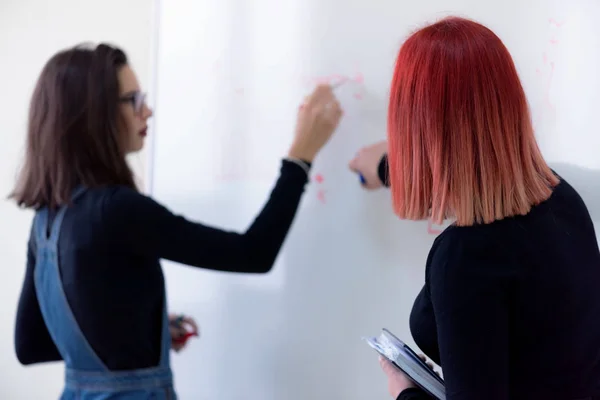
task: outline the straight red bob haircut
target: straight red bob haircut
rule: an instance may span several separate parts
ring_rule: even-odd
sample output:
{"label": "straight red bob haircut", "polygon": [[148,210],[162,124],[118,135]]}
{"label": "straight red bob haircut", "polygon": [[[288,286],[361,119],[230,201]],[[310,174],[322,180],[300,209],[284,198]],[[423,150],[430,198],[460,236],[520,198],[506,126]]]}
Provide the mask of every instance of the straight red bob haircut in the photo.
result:
{"label": "straight red bob haircut", "polygon": [[395,213],[402,219],[419,220],[430,218],[438,224],[447,218],[455,218],[458,226],[488,223],[508,217],[527,214],[533,206],[549,198],[553,188],[559,181],[544,161],[535,139],[526,97],[511,56],[501,40],[489,29],[473,21],[455,17],[450,17],[420,29],[409,37],[399,51],[391,87],[388,115],[389,175]]}

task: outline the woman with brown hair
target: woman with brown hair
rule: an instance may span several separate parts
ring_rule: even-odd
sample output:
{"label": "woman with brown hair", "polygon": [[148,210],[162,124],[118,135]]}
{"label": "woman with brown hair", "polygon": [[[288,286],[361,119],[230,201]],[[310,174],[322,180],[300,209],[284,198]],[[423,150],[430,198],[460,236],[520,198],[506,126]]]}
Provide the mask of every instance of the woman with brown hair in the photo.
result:
{"label": "woman with brown hair", "polygon": [[31,101],[25,162],[12,197],[21,206],[36,210],[28,246],[27,270],[18,307],[15,337],[17,358],[24,364],[64,360],[66,367],[66,381],[62,399],[175,399],[168,350],[175,346],[171,339],[163,274],[159,261],[163,258],[193,266],[223,271],[247,273],[266,273],[271,269],[296,213],[306,183],[311,162],[333,133],[341,116],[341,109],[329,86],[318,86],[299,111],[294,140],[287,156],[282,161],[279,177],[265,206],[245,233],[230,232],[190,221],[174,214],[137,190],[125,156],[142,148],[147,132],[147,123],[152,114],[124,52],[103,44],[93,48],[78,47],[59,52],[48,61],[40,76]]}
{"label": "woman with brown hair", "polygon": [[[600,254],[592,221],[579,194],[548,167],[537,147],[525,94],[508,50],[491,30],[475,22],[459,18],[447,18],[412,33],[401,48],[396,63],[389,102],[387,140],[362,149],[350,163],[350,168],[363,176],[365,189],[391,186],[394,210],[401,219],[420,220],[430,218],[440,225],[445,218],[455,221],[434,241],[426,263],[425,284],[414,303],[409,323],[415,342],[424,353],[443,368],[447,400],[467,400],[600,399]],[[399,400],[430,398],[389,362],[381,361],[389,380],[390,395]]]}

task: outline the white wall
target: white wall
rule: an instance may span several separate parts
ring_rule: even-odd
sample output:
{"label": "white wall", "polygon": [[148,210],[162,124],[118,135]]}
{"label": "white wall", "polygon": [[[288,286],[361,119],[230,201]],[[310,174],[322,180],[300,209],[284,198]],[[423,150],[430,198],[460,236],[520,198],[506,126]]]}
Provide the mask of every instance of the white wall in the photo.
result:
{"label": "white wall", "polygon": [[[0,0],[0,125],[0,197],[0,254],[2,255],[0,289],[4,299],[0,305],[0,398],[9,400],[34,399],[56,399],[62,387],[63,379],[63,364],[23,367],[17,361],[13,346],[14,324],[17,303],[25,269],[26,253],[26,242],[32,216],[29,212],[19,211],[15,205],[5,199],[13,186],[17,169],[23,154],[28,103],[35,81],[45,62],[58,50],[85,41],[106,41],[119,45],[127,52],[142,84],[147,90],[151,90],[151,49],[153,37],[153,0],[114,0],[92,1],[66,0]],[[145,173],[143,152],[131,159],[134,170],[143,178]]]}

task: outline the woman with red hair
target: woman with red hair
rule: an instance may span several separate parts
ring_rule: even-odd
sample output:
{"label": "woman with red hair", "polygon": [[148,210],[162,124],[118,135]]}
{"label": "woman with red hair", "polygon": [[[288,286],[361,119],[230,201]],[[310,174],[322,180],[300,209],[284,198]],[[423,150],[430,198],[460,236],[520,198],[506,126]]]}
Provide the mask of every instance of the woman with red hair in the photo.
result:
{"label": "woman with red hair", "polygon": [[[416,345],[443,369],[447,400],[540,399],[600,399],[600,255],[592,221],[580,194],[547,166],[536,143],[526,97],[511,56],[499,38],[491,30],[475,22],[453,17],[419,29],[406,40],[398,55],[390,92],[387,141],[363,148],[349,166],[364,177],[364,187],[372,189],[385,185],[391,188],[394,211],[401,219],[420,220],[430,218],[437,224],[448,218],[455,222],[435,239],[426,263],[425,284],[414,303],[409,323]],[[389,383],[390,395],[400,400],[429,398],[397,369],[382,361]]]}

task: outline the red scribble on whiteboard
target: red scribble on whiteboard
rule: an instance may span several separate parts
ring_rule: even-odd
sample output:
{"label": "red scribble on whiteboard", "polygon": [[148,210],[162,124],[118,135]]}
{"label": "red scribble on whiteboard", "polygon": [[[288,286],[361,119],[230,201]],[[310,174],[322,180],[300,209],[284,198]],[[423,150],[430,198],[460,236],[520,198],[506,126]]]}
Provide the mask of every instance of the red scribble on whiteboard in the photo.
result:
{"label": "red scribble on whiteboard", "polygon": [[235,93],[239,95],[243,95],[244,93],[244,89],[242,88],[236,88],[235,91]]}
{"label": "red scribble on whiteboard", "polygon": [[360,101],[363,97],[364,87],[364,77],[362,73],[358,72],[354,76],[339,74],[333,74],[308,78],[307,80],[307,84],[312,85],[326,84],[333,85],[343,82],[348,83],[353,83],[359,85],[360,87],[354,90],[353,97]]}
{"label": "red scribble on whiteboard", "polygon": [[[325,194],[325,190],[324,190],[320,188],[317,193],[317,198],[321,203],[325,204],[326,202]],[[314,179],[319,185],[323,183],[324,182],[324,178],[322,174],[321,175],[320,173],[315,175]]]}
{"label": "red scribble on whiteboard", "polygon": [[[555,109],[555,107],[551,100],[550,92],[552,85],[554,74],[555,66],[554,61],[549,61],[546,53],[544,51],[543,56],[544,69],[546,73],[546,77],[544,85],[544,99],[545,105],[549,107],[553,112]],[[538,75],[542,75],[542,71],[538,68],[536,71]]]}
{"label": "red scribble on whiteboard", "polygon": [[[550,18],[549,21],[550,25],[552,25],[556,27],[556,28],[560,28],[564,23],[565,22],[559,22],[553,18]],[[556,38],[552,37],[549,42],[550,42],[551,45],[557,45],[559,42]]]}
{"label": "red scribble on whiteboard", "polygon": [[364,82],[364,75],[363,77],[362,73],[359,72],[356,74],[355,81],[356,82],[360,84],[363,84]]}
{"label": "red scribble on whiteboard", "polygon": [[434,226],[430,218],[428,221],[428,230],[427,228],[428,234],[435,235],[442,233],[442,230],[436,229],[433,227]]}
{"label": "red scribble on whiteboard", "polygon": [[555,73],[555,61],[552,55],[560,43],[555,35],[560,32],[560,27],[562,27],[565,22],[560,22],[552,17],[548,21],[551,26],[551,32],[546,49],[542,54],[542,65],[536,68],[536,73],[543,81],[543,92],[542,107],[540,117],[544,114],[544,110],[553,114],[556,112],[556,107],[552,100],[551,95]]}
{"label": "red scribble on whiteboard", "polygon": [[322,190],[322,189],[318,191],[317,196],[318,199],[321,203],[325,204],[326,203],[325,194],[325,190]]}
{"label": "red scribble on whiteboard", "polygon": [[549,22],[551,25],[555,25],[556,27],[560,27],[565,23],[564,21],[560,22],[553,18],[549,18]]}

